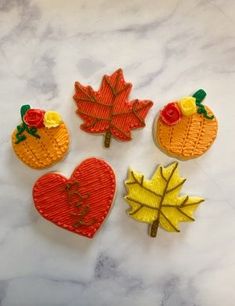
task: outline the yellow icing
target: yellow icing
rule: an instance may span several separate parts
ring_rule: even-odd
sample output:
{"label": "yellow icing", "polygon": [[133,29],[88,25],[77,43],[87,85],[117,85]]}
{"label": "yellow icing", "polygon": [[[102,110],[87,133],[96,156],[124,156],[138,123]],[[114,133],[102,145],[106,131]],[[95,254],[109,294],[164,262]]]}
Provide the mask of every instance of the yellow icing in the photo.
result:
{"label": "yellow icing", "polygon": [[184,195],[179,195],[181,188],[185,181],[185,179],[180,176],[178,170],[178,163],[174,161],[174,163],[166,167],[159,166],[150,180],[146,180],[143,174],[130,170],[128,176],[128,178],[125,183],[127,190],[127,194],[125,198],[130,207],[128,213],[133,219],[151,224],[155,223],[155,227],[159,225],[168,232],[178,231],[179,222],[194,221],[193,214],[200,203],[205,200],[199,197],[191,197]]}
{"label": "yellow icing", "polygon": [[47,111],[44,115],[44,124],[46,128],[50,128],[59,126],[62,122],[62,119],[59,113],[55,111]]}
{"label": "yellow icing", "polygon": [[190,116],[196,113],[197,111],[196,102],[196,98],[195,98],[191,96],[190,97],[186,97],[182,98],[179,102],[179,106],[181,110],[183,115],[188,116]]}

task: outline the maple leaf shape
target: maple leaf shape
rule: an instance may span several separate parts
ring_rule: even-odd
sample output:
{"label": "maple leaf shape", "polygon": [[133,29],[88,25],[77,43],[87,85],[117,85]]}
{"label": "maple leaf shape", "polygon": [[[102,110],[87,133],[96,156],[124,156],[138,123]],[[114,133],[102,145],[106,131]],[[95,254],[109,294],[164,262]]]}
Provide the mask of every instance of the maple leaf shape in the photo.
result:
{"label": "maple leaf shape", "polygon": [[77,113],[85,122],[81,125],[81,129],[90,133],[105,133],[105,139],[104,143],[105,147],[109,147],[111,138],[112,136],[122,141],[127,141],[131,140],[131,130],[145,126],[144,120],[149,110],[153,104],[150,100],[139,100],[137,99],[129,102],[128,99],[132,86],[130,83],[126,83],[124,79],[122,70],[120,68],[110,76],[105,75],[103,78],[100,89],[98,91],[94,91],[90,86],[84,86],[78,82],[75,82],[75,93],[74,97],[77,107]]}
{"label": "maple leaf shape", "polygon": [[180,177],[178,170],[178,163],[175,162],[166,167],[159,166],[156,170],[151,179],[152,180],[146,180],[143,174],[130,170],[125,184],[128,192],[125,198],[131,208],[127,211],[131,217],[139,221],[145,222],[150,224],[150,234],[152,237],[156,237],[159,225],[164,229],[170,232],[179,232],[178,226],[179,222],[194,221],[193,216],[194,211],[195,211],[200,203],[204,201],[204,199],[197,197],[190,197],[185,195],[181,196],[179,194],[182,187],[186,179]]}

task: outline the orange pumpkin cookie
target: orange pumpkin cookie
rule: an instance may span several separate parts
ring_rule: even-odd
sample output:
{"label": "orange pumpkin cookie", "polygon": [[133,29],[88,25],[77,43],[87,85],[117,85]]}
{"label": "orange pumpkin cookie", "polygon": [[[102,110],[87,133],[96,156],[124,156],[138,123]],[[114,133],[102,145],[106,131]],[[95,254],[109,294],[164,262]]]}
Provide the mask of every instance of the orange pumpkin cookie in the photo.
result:
{"label": "orange pumpkin cookie", "polygon": [[46,111],[38,109],[31,109],[29,105],[23,105],[21,108],[21,116],[22,122],[14,131],[12,135],[12,145],[16,154],[24,163],[33,168],[40,169],[47,167],[61,160],[68,151],[69,141],[69,133],[60,115],[54,111]]}
{"label": "orange pumpkin cookie", "polygon": [[200,88],[193,96],[183,98],[178,101],[169,103],[162,109],[154,127],[155,132],[154,137],[160,148],[168,154],[183,159],[189,159],[201,156],[204,153],[208,150],[215,140],[217,134],[218,124],[214,114],[208,107],[203,105],[202,102],[206,96],[206,92]]}

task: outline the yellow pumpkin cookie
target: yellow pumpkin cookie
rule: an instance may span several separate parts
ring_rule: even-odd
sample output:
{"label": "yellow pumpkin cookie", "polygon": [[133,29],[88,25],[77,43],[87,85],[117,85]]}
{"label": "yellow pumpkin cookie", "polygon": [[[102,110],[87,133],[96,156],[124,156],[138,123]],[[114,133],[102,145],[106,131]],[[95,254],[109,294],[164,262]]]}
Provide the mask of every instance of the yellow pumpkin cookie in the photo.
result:
{"label": "yellow pumpkin cookie", "polygon": [[22,122],[14,131],[12,135],[12,145],[16,154],[22,162],[33,168],[40,169],[47,167],[57,162],[63,158],[68,151],[69,143],[69,135],[68,130],[61,117],[60,114],[54,111],[45,111],[38,109],[31,109],[29,105],[23,105],[21,108],[21,116]]}
{"label": "yellow pumpkin cookie", "polygon": [[189,159],[201,156],[204,153],[208,150],[215,140],[217,134],[218,124],[214,114],[208,107],[203,105],[202,102],[206,95],[204,90],[200,89],[192,97],[184,97],[178,101],[169,103],[162,109],[154,127],[155,132],[154,135],[155,140],[163,151],[170,155],[175,156],[181,159]]}

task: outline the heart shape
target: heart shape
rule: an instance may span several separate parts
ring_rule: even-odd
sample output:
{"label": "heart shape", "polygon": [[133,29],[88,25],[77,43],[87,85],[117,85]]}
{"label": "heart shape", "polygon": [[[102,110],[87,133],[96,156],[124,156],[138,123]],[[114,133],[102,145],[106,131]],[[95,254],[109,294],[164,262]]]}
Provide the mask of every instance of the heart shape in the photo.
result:
{"label": "heart shape", "polygon": [[65,229],[87,237],[91,239],[104,221],[111,207],[115,193],[116,185],[115,175],[111,167],[105,162],[96,158],[90,158],[85,160],[76,168],[69,179],[62,175],[57,173],[49,173],[44,175],[37,180],[33,188],[33,198],[35,206],[38,211],[44,218]]}

